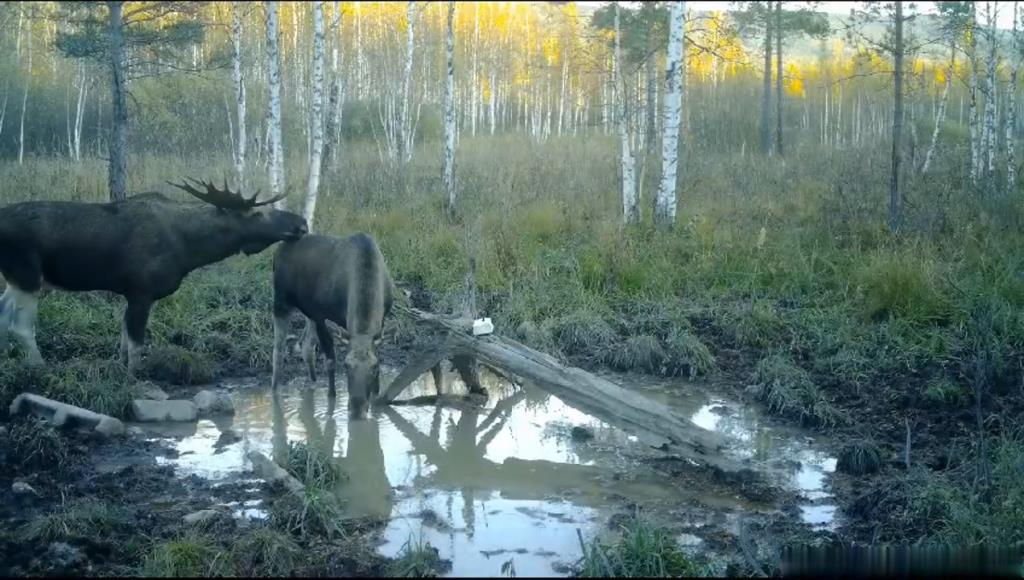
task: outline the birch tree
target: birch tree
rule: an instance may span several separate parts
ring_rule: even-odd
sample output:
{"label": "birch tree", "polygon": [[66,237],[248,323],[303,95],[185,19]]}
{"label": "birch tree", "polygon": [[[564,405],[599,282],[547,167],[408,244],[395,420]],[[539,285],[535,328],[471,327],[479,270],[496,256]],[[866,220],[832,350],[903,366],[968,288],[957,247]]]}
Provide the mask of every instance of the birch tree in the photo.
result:
{"label": "birch tree", "polygon": [[444,100],[444,133],[445,141],[443,165],[443,178],[446,194],[446,203],[449,219],[453,219],[456,211],[456,199],[454,155],[455,143],[455,123],[454,100],[455,79],[454,60],[454,25],[455,1],[449,0],[447,10],[446,57],[447,67]]}
{"label": "birch tree", "polygon": [[309,173],[307,183],[306,199],[303,210],[303,215],[307,222],[309,228],[312,229],[319,188],[324,138],[323,125],[324,81],[324,46],[323,1],[314,2],[313,11],[314,29],[313,68],[312,79],[313,83],[312,116],[312,144],[309,162]]}
{"label": "birch tree", "polygon": [[988,23],[987,38],[989,51],[986,75],[986,96],[984,136],[983,142],[985,159],[985,170],[986,184],[990,189],[994,184],[994,176],[996,161],[996,70],[997,60],[996,14],[998,10],[997,5],[990,2],[986,2]]}
{"label": "birch tree", "polygon": [[679,153],[679,138],[683,96],[683,78],[685,74],[685,2],[671,2],[668,49],[665,78],[666,85],[664,101],[664,120],[662,140],[662,174],[657,195],[654,217],[656,224],[670,226],[675,223],[677,202],[676,194]]}
{"label": "birch tree", "polygon": [[626,84],[623,80],[621,55],[620,4],[616,2],[614,8],[614,57],[616,64],[616,87],[619,93],[617,116],[617,121],[621,154],[621,187],[624,223],[635,223],[639,221],[639,206],[637,196],[635,169],[636,160],[631,150],[631,146],[627,124],[629,115],[626,96]]}
{"label": "birch tree", "polygon": [[[275,1],[267,0],[265,4],[266,13],[267,57],[269,97],[268,107],[269,155],[269,178],[272,197],[280,195],[284,189],[283,144],[281,124],[281,97],[280,56],[278,40],[278,24],[277,5]],[[279,200],[275,205],[280,208],[284,208],[284,200]]]}
{"label": "birch tree", "polygon": [[237,133],[235,140],[234,163],[236,182],[239,187],[244,187],[245,163],[247,139],[246,132],[246,93],[242,67],[242,16],[239,2],[232,1],[232,77],[234,86],[236,103]]}
{"label": "birch tree", "polygon": [[898,232],[902,224],[902,204],[900,188],[900,168],[902,157],[901,147],[903,112],[903,72],[904,46],[903,31],[904,27],[903,6],[902,2],[894,1],[893,35],[894,71],[893,75],[894,83],[894,105],[892,133],[892,161],[891,166],[889,220],[891,230]]}
{"label": "birch tree", "polygon": [[1011,66],[1010,81],[1008,89],[1008,100],[1005,133],[1007,160],[1007,192],[1012,192],[1016,186],[1016,176],[1017,172],[1015,156],[1016,101],[1019,62],[1022,53],[1020,36],[1018,2],[1015,0],[1013,6],[1012,21],[1012,35],[1011,40],[1013,48],[1011,52]]}
{"label": "birch tree", "polygon": [[764,24],[764,58],[762,82],[761,125],[761,149],[764,156],[771,153],[771,86],[772,66],[772,35],[773,29],[772,14],[770,2],[765,1],[763,6]]}
{"label": "birch tree", "polygon": [[401,106],[400,139],[398,145],[398,157],[403,164],[411,160],[414,131],[410,111],[411,103],[412,73],[415,42],[415,2],[409,0],[407,7],[405,66],[402,80],[401,91],[402,101]]}
{"label": "birch tree", "polygon": [[31,24],[34,18],[34,6],[29,16],[29,20],[26,33],[27,33],[26,43],[27,47],[27,64],[24,83],[23,98],[20,122],[19,137],[18,141],[19,143],[18,160],[19,166],[23,164],[25,145],[25,120],[26,120],[29,91],[32,81],[32,59],[33,55],[32,28]]}
{"label": "birch tree", "polygon": [[[332,164],[336,162],[337,150],[340,140],[340,127],[342,119],[342,109],[345,101],[342,73],[339,69],[339,46],[341,42],[339,35],[342,14],[340,3],[335,0],[334,5],[335,14],[331,26],[332,49],[331,66],[331,87],[328,101],[327,122],[325,130],[325,136],[323,158],[329,158]],[[325,168],[326,164],[321,165]]]}

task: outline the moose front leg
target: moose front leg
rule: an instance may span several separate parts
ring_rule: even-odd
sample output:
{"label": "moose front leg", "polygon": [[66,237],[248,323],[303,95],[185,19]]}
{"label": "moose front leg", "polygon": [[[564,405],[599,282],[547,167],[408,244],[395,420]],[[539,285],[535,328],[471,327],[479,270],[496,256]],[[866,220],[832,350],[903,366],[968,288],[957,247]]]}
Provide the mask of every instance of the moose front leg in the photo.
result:
{"label": "moose front leg", "polygon": [[126,353],[127,363],[129,372],[134,375],[141,365],[141,357],[145,339],[145,332],[153,302],[150,298],[130,298],[127,302],[124,320],[122,339],[122,352]]}
{"label": "moose front leg", "polygon": [[315,323],[315,328],[318,338],[320,349],[325,358],[326,366],[326,370],[328,377],[328,392],[331,397],[336,394],[335,378],[336,360],[333,338],[324,320],[320,320]]}

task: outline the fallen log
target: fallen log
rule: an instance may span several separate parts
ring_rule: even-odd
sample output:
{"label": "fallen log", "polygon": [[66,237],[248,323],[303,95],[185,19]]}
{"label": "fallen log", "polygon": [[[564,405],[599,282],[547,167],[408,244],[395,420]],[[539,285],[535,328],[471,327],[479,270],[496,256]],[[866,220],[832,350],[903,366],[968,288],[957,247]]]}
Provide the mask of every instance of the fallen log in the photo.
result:
{"label": "fallen log", "polygon": [[89,427],[101,434],[107,436],[124,434],[125,429],[124,424],[118,419],[75,406],[30,393],[22,393],[16,397],[10,406],[9,412],[11,416],[24,412],[32,412],[45,418],[53,425],[57,427],[73,424]]}
{"label": "fallen log", "polygon": [[745,467],[721,454],[727,442],[723,436],[700,427],[673,412],[669,407],[578,368],[564,366],[553,357],[510,339],[497,335],[471,336],[471,321],[448,319],[416,309],[395,305],[396,311],[409,315],[421,323],[431,325],[446,334],[429,352],[414,360],[392,383],[378,400],[379,404],[389,404],[418,376],[427,370],[436,361],[454,356],[472,356],[488,366],[496,367],[527,380],[577,409],[638,436],[642,441],[700,464],[713,466],[726,471],[739,471]]}
{"label": "fallen log", "polygon": [[286,489],[291,492],[298,495],[303,495],[305,489],[301,482],[262,453],[256,450],[248,452],[247,457],[252,464],[253,470],[257,475],[271,485],[279,483]]}

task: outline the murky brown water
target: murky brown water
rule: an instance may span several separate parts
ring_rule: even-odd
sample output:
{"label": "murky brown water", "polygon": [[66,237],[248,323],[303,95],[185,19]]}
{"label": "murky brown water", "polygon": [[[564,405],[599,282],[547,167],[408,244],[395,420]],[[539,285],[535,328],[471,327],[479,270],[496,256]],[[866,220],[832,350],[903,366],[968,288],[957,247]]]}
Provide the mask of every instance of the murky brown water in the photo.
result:
{"label": "murky brown water", "polygon": [[[677,517],[714,518],[727,528],[741,514],[772,511],[772,506],[753,504],[724,490],[682,489],[679,483],[658,475],[639,459],[655,453],[631,436],[565,404],[530,385],[520,389],[484,372],[490,399],[484,410],[399,406],[375,411],[368,420],[349,422],[343,386],[333,407],[322,384],[311,388],[299,378],[273,396],[263,380],[229,382],[236,408],[235,417],[186,425],[145,426],[154,437],[172,441],[178,456],[157,460],[172,464],[181,475],[194,474],[213,480],[236,480],[250,468],[245,456],[252,449],[271,455],[284,449],[290,441],[303,441],[331,451],[350,477],[341,490],[351,516],[372,515],[390,517],[380,549],[384,555],[396,555],[408,539],[427,541],[453,562],[451,576],[499,576],[502,564],[511,559],[518,575],[553,575],[580,556],[577,529],[586,537],[598,532],[617,507],[628,501]],[[612,374],[609,378],[671,405],[703,427],[722,432],[736,441],[734,455],[769,464],[785,486],[801,491],[808,501],[800,508],[805,522],[817,526],[834,526],[835,508],[824,488],[825,475],[835,468],[835,460],[814,449],[800,432],[769,426],[756,411],[711,397],[693,385]],[[410,387],[401,398],[436,394],[428,374]],[[237,513],[256,518],[265,515],[257,501],[229,504]],[[586,427],[594,437],[583,442],[570,436],[572,427]],[[465,389],[454,376],[447,376],[447,392],[462,393]],[[234,442],[224,434],[233,429],[242,438]],[[385,368],[384,384],[398,371]],[[690,544],[699,543],[699,537],[681,538]],[[700,516],[690,508],[700,505]]]}

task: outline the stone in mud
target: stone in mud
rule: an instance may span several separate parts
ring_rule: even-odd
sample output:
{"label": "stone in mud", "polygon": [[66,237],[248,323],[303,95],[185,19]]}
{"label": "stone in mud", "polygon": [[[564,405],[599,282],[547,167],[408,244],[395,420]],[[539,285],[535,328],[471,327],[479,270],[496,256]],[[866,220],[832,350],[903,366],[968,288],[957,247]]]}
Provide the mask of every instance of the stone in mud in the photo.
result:
{"label": "stone in mud", "polygon": [[168,421],[189,422],[196,421],[198,415],[196,406],[192,401],[180,400],[157,401],[137,399],[132,402],[132,415],[135,420],[141,422],[155,422]]}
{"label": "stone in mud", "polygon": [[137,383],[134,388],[136,395],[139,399],[162,401],[166,401],[170,398],[168,394],[155,384],[149,381],[142,381],[144,382]]}
{"label": "stone in mud", "polygon": [[580,441],[586,441],[594,439],[594,435],[593,431],[590,427],[582,426],[573,426],[570,432],[570,435],[573,440]]}
{"label": "stone in mud", "polygon": [[127,429],[127,434],[133,437],[143,437],[145,434],[144,430],[137,426],[132,426]]}
{"label": "stone in mud", "polygon": [[10,406],[9,414],[13,416],[25,412],[30,412],[47,417],[50,424],[56,427],[62,427],[68,424],[73,424],[93,427],[96,432],[106,436],[122,434],[125,430],[122,422],[112,417],[30,393],[22,393],[16,397]]}
{"label": "stone in mud", "polygon": [[191,525],[202,524],[210,522],[222,516],[222,512],[212,509],[207,509],[191,513],[183,517],[183,523]]}
{"label": "stone in mud", "polygon": [[15,481],[12,485],[12,492],[16,495],[22,496],[33,495],[37,497],[40,495],[34,488],[27,483],[22,481]]}
{"label": "stone in mud", "polygon": [[72,570],[77,568],[84,564],[86,559],[82,552],[78,549],[65,542],[53,542],[48,546],[44,557],[48,568],[55,572]]}
{"label": "stone in mud", "polygon": [[235,410],[230,394],[224,393],[218,393],[208,390],[202,390],[194,396],[193,401],[200,416],[204,416],[216,414],[234,414]]}

